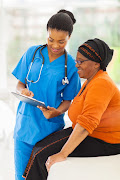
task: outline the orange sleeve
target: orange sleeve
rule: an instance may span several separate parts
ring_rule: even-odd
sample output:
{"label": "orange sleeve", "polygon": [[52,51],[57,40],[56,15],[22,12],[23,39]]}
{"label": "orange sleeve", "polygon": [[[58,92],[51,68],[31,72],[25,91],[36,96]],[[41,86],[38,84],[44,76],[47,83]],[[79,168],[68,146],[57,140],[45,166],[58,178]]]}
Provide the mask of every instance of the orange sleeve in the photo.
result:
{"label": "orange sleeve", "polygon": [[88,89],[87,93],[86,94],[84,102],[82,111],[80,115],[78,115],[77,120],[76,122],[80,124],[83,128],[84,127],[91,135],[94,130],[99,124],[102,116],[108,105],[111,99],[114,94],[114,86],[108,81],[104,79],[96,79],[91,85]]}

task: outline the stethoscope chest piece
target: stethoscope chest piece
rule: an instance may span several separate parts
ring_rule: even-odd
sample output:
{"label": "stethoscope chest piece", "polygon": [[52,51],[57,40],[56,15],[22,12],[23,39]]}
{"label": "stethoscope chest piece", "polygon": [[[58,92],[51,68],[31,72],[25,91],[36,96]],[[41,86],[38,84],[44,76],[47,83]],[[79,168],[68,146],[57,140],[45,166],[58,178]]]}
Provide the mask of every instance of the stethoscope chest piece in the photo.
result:
{"label": "stethoscope chest piece", "polygon": [[62,78],[62,83],[63,85],[68,84],[69,84],[69,81],[67,77],[66,76],[63,80]]}

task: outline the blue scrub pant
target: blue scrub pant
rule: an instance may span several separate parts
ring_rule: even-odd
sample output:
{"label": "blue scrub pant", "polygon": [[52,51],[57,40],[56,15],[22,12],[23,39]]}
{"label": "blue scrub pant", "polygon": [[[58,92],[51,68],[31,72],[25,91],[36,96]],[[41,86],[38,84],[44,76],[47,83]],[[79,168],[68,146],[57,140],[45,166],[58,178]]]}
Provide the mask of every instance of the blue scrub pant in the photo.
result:
{"label": "blue scrub pant", "polygon": [[15,171],[15,180],[25,180],[22,176],[24,172],[30,157],[33,147],[33,145],[30,145],[24,142],[14,139],[14,155]]}

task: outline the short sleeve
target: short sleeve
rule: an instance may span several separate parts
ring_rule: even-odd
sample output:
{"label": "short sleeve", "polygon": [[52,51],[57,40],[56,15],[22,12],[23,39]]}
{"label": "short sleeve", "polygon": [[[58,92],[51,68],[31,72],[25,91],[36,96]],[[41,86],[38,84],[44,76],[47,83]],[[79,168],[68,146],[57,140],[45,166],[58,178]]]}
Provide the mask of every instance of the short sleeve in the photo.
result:
{"label": "short sleeve", "polygon": [[88,90],[86,95],[85,98],[82,111],[80,115],[78,115],[77,119],[76,123],[77,122],[83,127],[84,127],[91,135],[94,130],[99,124],[102,116],[105,110],[106,110],[109,103],[111,99],[114,94],[114,89],[111,84],[111,83],[103,79],[101,80],[96,80]]}
{"label": "short sleeve", "polygon": [[15,77],[23,83],[25,84],[25,79],[27,75],[28,71],[29,64],[31,63],[33,54],[35,49],[35,47],[33,48],[34,47],[30,47],[23,55],[15,68],[12,73]]}
{"label": "short sleeve", "polygon": [[63,92],[63,100],[72,100],[78,93],[81,87],[81,84],[79,76],[77,72],[78,71],[74,72],[74,73],[70,80],[69,79],[69,83],[65,88]]}

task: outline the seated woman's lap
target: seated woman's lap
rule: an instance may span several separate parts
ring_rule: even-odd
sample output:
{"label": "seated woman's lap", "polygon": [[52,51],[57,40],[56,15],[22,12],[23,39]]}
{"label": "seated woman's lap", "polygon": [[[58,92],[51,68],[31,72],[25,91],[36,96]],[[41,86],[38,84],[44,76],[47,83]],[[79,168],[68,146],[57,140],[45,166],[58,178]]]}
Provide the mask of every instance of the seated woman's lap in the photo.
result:
{"label": "seated woman's lap", "polygon": [[[120,145],[116,146],[113,145],[105,142],[99,139],[88,136],[69,156],[70,157],[92,157],[110,155],[119,154],[120,152]],[[64,129],[60,131],[54,133],[50,135],[41,141],[36,144],[34,148],[33,155],[33,157],[37,155],[35,154],[41,154],[41,158],[43,159],[43,156],[46,156],[44,161],[46,161],[48,157],[60,151],[64,144],[65,144],[69,137],[72,132],[72,127],[69,128],[65,129]]]}
{"label": "seated woman's lap", "polygon": [[69,137],[72,131],[72,127],[69,128],[65,129],[64,129],[54,133],[48,136],[39,142],[35,144],[37,145],[34,146],[33,155],[33,157],[37,155],[35,154],[41,154],[41,155],[45,153],[47,157],[48,156],[49,156],[56,153],[60,151],[62,147],[65,143]]}
{"label": "seated woman's lap", "polygon": [[[46,161],[48,157],[59,152],[66,142],[72,132],[72,127],[59,131],[54,133],[48,136],[36,144],[33,149],[32,154],[32,158],[30,163],[29,172],[25,172],[29,175],[26,176],[28,176],[27,180],[32,180],[28,178],[36,178],[36,180],[40,178],[40,176],[42,180],[47,179],[47,171],[45,165]],[[120,154],[120,144],[118,145],[113,145],[105,142],[99,139],[98,139],[88,136],[69,156],[70,157],[92,157],[109,155]]]}

